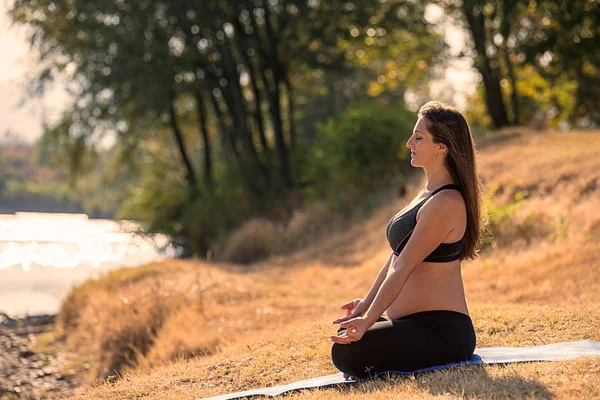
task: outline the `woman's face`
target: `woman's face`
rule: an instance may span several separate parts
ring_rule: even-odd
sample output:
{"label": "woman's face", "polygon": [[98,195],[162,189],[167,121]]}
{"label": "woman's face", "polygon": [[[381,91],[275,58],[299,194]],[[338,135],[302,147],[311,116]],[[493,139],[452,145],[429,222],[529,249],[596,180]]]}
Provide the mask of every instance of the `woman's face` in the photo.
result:
{"label": "woman's face", "polygon": [[435,165],[436,162],[439,162],[441,156],[443,156],[445,147],[443,144],[433,142],[433,137],[427,130],[425,117],[420,117],[417,122],[413,130],[413,133],[405,145],[411,150],[411,165],[417,167],[425,167]]}

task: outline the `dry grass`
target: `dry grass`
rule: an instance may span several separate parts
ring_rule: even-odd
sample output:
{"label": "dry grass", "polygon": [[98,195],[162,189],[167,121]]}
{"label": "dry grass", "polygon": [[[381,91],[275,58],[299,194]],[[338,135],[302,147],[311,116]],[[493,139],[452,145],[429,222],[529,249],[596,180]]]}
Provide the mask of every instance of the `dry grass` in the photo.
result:
{"label": "dry grass", "polygon": [[[124,370],[116,382],[85,387],[73,398],[96,399],[188,399],[286,383],[336,372],[330,361],[331,346],[328,337],[336,327],[328,322],[338,315],[341,302],[365,293],[389,253],[384,229],[388,219],[408,201],[390,197],[390,202],[367,219],[292,254],[272,257],[246,267],[231,264],[172,261],[148,267],[139,279],[134,270],[117,272],[101,281],[84,286],[73,299],[84,305],[68,304],[67,342],[80,354],[96,354],[87,361],[97,362],[102,342],[111,351],[122,349],[121,345],[111,348],[107,342],[125,343],[142,335],[139,326],[155,329],[145,339],[150,343],[144,351],[133,351],[138,368]],[[600,340],[600,203],[600,171],[600,135],[596,132],[540,133],[517,129],[481,139],[479,166],[488,188],[498,187],[493,200],[500,209],[513,203],[515,194],[527,192],[514,212],[505,220],[495,244],[486,248],[479,259],[463,263],[462,269],[469,309],[476,329],[478,347],[503,346],[526,346],[585,339]],[[333,388],[297,392],[289,397],[321,399],[452,398],[474,397],[483,398],[600,398],[600,358],[587,358],[573,361],[462,367],[405,377],[395,377]],[[94,371],[97,376],[106,376],[107,355]],[[408,196],[414,195],[420,182],[408,185]],[[509,228],[516,225],[523,227],[518,234]],[[129,274],[122,281],[119,274]]]}
{"label": "dry grass", "polygon": [[323,202],[316,201],[306,207],[295,210],[288,220],[275,221],[262,218],[252,218],[244,223],[227,238],[222,254],[217,255],[219,260],[235,263],[248,264],[272,255],[284,255],[310,245],[314,242],[315,237],[333,233],[339,228],[342,217],[330,213]]}

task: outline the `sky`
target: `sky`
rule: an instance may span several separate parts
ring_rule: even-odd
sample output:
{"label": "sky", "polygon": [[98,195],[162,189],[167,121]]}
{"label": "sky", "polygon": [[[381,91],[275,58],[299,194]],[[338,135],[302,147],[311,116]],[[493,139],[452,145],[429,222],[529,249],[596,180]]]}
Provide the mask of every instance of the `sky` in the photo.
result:
{"label": "sky", "polygon": [[[42,134],[42,121],[52,122],[58,120],[62,111],[68,107],[72,101],[64,89],[58,84],[41,99],[29,99],[21,106],[21,102],[25,97],[25,87],[29,69],[35,62],[34,54],[26,40],[26,31],[23,27],[15,25],[11,27],[11,21],[7,15],[8,5],[13,0],[0,0],[0,47],[2,51],[2,59],[0,59],[0,141],[6,138],[6,132],[10,132],[12,136],[27,142],[34,142]],[[449,90],[452,94],[455,105],[460,109],[464,108],[466,96],[475,90],[475,74],[470,60],[453,61],[451,65],[445,72],[445,80],[431,83],[431,98],[439,97],[444,90]],[[453,54],[457,54],[463,46],[465,39],[464,34],[461,29],[448,24],[445,28],[445,38],[448,43]],[[440,16],[441,10],[438,6],[428,5],[425,17],[428,21],[434,21]]]}

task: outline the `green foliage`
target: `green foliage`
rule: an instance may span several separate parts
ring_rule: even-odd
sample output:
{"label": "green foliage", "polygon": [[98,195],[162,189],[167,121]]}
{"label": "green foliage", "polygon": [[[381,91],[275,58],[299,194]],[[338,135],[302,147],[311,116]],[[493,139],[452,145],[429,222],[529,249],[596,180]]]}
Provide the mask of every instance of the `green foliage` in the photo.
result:
{"label": "green foliage", "polygon": [[464,115],[468,122],[474,136],[479,136],[488,131],[492,126],[492,120],[489,115],[485,100],[485,89],[483,85],[479,84],[475,92],[471,95],[467,97],[466,105],[467,105],[464,111]]}
{"label": "green foliage", "polygon": [[239,180],[239,176],[226,169],[218,171],[218,186],[211,188],[200,186],[198,199],[190,203],[188,190],[182,168],[157,147],[151,155],[147,155],[147,160],[142,162],[139,182],[127,188],[128,195],[119,210],[118,218],[131,219],[144,222],[144,231],[150,233],[162,233],[170,237],[172,243],[183,248],[185,254],[196,254],[204,256],[207,250],[233,227],[247,217],[250,212],[249,194]]}
{"label": "green foliage", "polygon": [[[556,79],[545,78],[534,66],[529,65],[515,66],[517,77],[517,90],[519,101],[520,124],[538,127],[546,127],[546,118],[548,128],[555,129],[559,127],[561,123],[571,120],[575,109],[578,86],[577,82],[567,76],[561,76]],[[492,121],[488,114],[484,99],[485,95],[483,85],[479,85],[475,93],[467,101],[468,107],[465,111],[465,115],[475,133],[480,130],[488,130],[492,125]],[[509,82],[505,80],[506,96],[508,99],[513,89]],[[507,113],[512,117],[512,107],[508,107]]]}
{"label": "green foliage", "polygon": [[[600,123],[600,111],[597,100],[597,95],[600,91],[600,58],[597,51],[598,39],[597,28],[600,22],[600,2],[587,0],[573,0],[562,2],[547,0],[538,0],[537,2],[529,1],[527,9],[522,18],[527,20],[530,31],[523,42],[519,47],[523,52],[525,63],[537,69],[542,76],[553,85],[563,86],[567,80],[577,84],[573,93],[572,107],[568,115],[569,121],[577,125],[587,126]],[[557,103],[558,112],[562,111]]]}
{"label": "green foliage", "polygon": [[367,201],[369,195],[379,187],[403,180],[402,167],[408,157],[408,150],[405,146],[406,141],[411,134],[415,119],[401,105],[397,104],[385,107],[374,102],[351,108],[322,124],[317,125],[318,136],[305,160],[304,179],[312,183],[305,191],[308,201],[324,198],[332,209],[340,208],[344,209],[355,207],[357,202]]}
{"label": "green foliage", "polygon": [[224,170],[219,179],[219,185],[211,190],[204,189],[197,200],[186,206],[183,215],[182,226],[189,241],[189,245],[192,253],[202,255],[209,249],[218,248],[231,230],[252,215],[253,210],[250,190],[242,185],[237,174]]}
{"label": "green foliage", "polygon": [[[144,2],[60,1],[50,4],[16,0],[8,12],[13,21],[30,29],[28,37],[39,58],[30,80],[32,92],[41,91],[55,79],[65,79],[75,100],[72,108],[45,135],[50,159],[61,159],[74,179],[93,170],[98,158],[98,147],[105,133],[114,134],[119,150],[136,158],[121,164],[136,164],[138,177],[123,184],[125,196],[110,196],[119,199],[125,198],[118,216],[143,222],[149,232],[163,232],[192,253],[203,255],[213,242],[249,217],[268,214],[276,201],[294,191],[296,182],[314,180],[305,188],[316,197],[348,200],[366,193],[360,204],[369,204],[374,188],[393,172],[405,155],[399,150],[404,144],[393,137],[410,125],[400,109],[382,114],[376,107],[349,118],[338,127],[334,121],[317,128],[326,134],[314,152],[315,122],[332,116],[355,100],[378,95],[389,101],[402,98],[407,88],[423,87],[431,76],[441,50],[448,47],[423,18],[426,3],[395,0],[383,2],[357,1],[310,2],[293,0],[285,4],[244,2],[225,3],[149,1]],[[339,146],[342,152],[329,161],[314,156]],[[331,136],[338,128],[348,133],[344,140]],[[209,148],[212,169],[207,166]],[[216,184],[207,187],[204,178]],[[360,120],[359,130],[351,125]]]}
{"label": "green foliage", "polygon": [[188,200],[187,189],[184,179],[184,172],[175,166],[168,153],[156,150],[137,163],[141,165],[139,169],[139,182],[127,186],[125,190],[128,194],[118,211],[117,217],[121,219],[129,219],[145,222],[145,232],[152,233],[161,232],[172,238],[175,243],[181,242],[182,229],[181,222],[183,211]]}
{"label": "green foliage", "polygon": [[554,79],[544,78],[532,65],[526,65],[518,72],[517,90],[519,97],[519,107],[520,111],[525,117],[524,122],[527,124],[538,110],[545,113],[551,110],[552,113],[548,115],[548,127],[556,129],[561,121],[568,121],[574,112],[576,101],[576,94],[578,86],[577,82],[564,75]]}

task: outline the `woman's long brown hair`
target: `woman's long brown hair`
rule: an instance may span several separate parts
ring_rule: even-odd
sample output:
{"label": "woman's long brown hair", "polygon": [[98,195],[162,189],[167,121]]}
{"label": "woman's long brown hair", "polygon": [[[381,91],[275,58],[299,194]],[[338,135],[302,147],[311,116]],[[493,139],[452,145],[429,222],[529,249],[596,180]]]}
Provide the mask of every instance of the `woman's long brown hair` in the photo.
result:
{"label": "woman's long brown hair", "polygon": [[445,159],[445,163],[454,181],[460,188],[466,203],[467,223],[463,246],[460,255],[461,261],[468,258],[475,259],[478,255],[481,224],[482,191],[481,184],[477,176],[475,159],[476,151],[470,127],[462,113],[453,107],[438,101],[429,101],[419,109],[418,116],[425,118],[428,131],[433,137],[434,143],[442,143],[447,146],[448,152]]}

